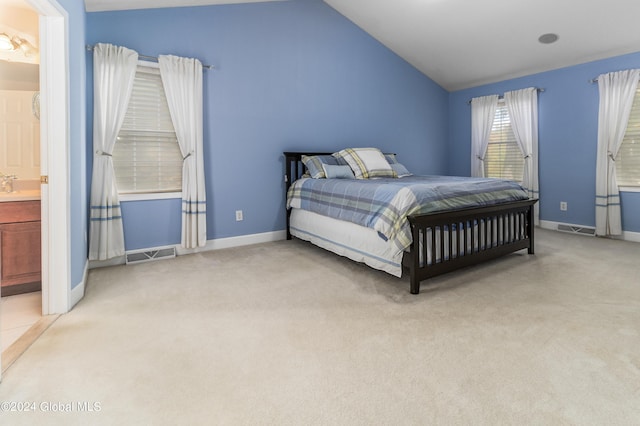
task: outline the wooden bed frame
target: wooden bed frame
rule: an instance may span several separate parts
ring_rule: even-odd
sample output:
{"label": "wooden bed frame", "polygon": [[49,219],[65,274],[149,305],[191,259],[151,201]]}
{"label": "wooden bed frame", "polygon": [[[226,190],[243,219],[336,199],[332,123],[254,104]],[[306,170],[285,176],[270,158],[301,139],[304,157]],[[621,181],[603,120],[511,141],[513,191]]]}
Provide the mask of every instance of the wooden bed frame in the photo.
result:
{"label": "wooden bed frame", "polygon": [[[412,216],[408,217],[412,234],[412,244],[409,251],[404,253],[402,264],[410,269],[410,292],[417,295],[420,290],[420,282],[425,279],[496,258],[526,248],[529,254],[534,254],[534,233],[533,206],[538,199],[530,199],[505,203],[484,207],[460,209]],[[284,152],[285,160],[285,203],[288,189],[294,181],[302,176],[304,169],[301,159],[302,155],[331,155],[331,153],[318,153]],[[289,228],[290,224],[290,210],[287,209],[286,221],[287,239],[292,239]]]}

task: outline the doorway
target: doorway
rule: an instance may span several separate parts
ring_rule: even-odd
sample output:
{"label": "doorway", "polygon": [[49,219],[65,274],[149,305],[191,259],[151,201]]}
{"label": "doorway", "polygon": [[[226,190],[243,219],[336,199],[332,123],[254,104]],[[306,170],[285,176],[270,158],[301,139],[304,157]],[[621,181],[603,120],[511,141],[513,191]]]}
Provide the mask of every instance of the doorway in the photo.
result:
{"label": "doorway", "polygon": [[0,191],[0,273],[2,313],[0,335],[2,352],[8,348],[41,317],[41,260],[40,147],[39,94],[40,90],[39,55],[39,14],[22,0],[9,0],[0,4],[0,76],[0,127],[2,131],[0,141]]}
{"label": "doorway", "polygon": [[24,0],[39,15],[40,49],[40,84],[41,176],[41,237],[42,259],[42,296],[41,307],[42,315],[48,315],[64,313],[70,309],[71,299],[70,261],[71,257],[70,242],[70,212],[69,175],[69,92],[68,13],[54,0]]}

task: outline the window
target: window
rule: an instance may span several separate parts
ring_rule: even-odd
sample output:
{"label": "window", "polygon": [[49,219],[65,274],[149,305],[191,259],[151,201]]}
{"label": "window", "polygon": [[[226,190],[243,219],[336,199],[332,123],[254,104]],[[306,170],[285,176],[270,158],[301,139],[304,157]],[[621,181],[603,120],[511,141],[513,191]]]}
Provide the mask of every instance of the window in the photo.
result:
{"label": "window", "polygon": [[484,163],[486,177],[509,179],[521,183],[523,179],[524,167],[524,158],[515,138],[511,125],[511,122],[507,106],[502,99],[498,104],[495,115]]}
{"label": "window", "polygon": [[157,64],[144,62],[138,64],[131,97],[122,127],[119,133],[113,152],[113,162],[119,193],[124,194],[175,192],[181,192],[182,166],[183,161],[170,115],[159,71]]}
{"label": "window", "polygon": [[631,186],[640,187],[640,87],[636,93],[625,135],[616,159],[616,172],[617,182],[619,186]]}

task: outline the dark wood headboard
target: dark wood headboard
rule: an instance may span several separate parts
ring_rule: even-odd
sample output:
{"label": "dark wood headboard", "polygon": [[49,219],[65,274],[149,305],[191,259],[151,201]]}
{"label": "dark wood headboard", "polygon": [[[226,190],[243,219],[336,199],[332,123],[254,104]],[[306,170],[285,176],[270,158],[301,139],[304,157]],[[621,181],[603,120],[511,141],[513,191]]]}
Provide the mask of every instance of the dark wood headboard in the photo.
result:
{"label": "dark wood headboard", "polygon": [[[289,189],[293,182],[298,179],[304,174],[305,168],[302,162],[302,156],[305,155],[309,156],[314,155],[330,155],[333,153],[323,152],[283,152],[285,159],[285,173],[284,177],[285,181],[285,204],[286,206],[287,194]],[[286,225],[287,239],[290,240],[291,236],[289,228],[290,226],[290,209],[286,209]]]}
{"label": "dark wood headboard", "polygon": [[301,177],[304,173],[304,166],[301,159],[303,155],[311,156],[316,155],[332,155],[332,153],[322,152],[323,153],[313,152],[284,152],[285,160],[285,195],[289,188],[293,182]]}

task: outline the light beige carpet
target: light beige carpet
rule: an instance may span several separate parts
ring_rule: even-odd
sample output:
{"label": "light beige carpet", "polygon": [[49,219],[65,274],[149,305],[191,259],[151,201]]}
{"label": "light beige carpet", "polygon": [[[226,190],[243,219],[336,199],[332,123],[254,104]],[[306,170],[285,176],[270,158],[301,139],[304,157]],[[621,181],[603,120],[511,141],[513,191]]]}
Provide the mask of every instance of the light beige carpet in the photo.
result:
{"label": "light beige carpet", "polygon": [[363,425],[481,424],[640,425],[640,245],[539,230],[536,256],[518,253],[491,263],[432,279],[417,297],[409,294],[407,278],[397,279],[298,241],[285,241],[179,257],[170,260],[90,271],[85,297],[70,314],[62,315],[6,373],[0,386],[0,401],[34,402],[35,412],[0,412],[1,424],[58,424]]}

